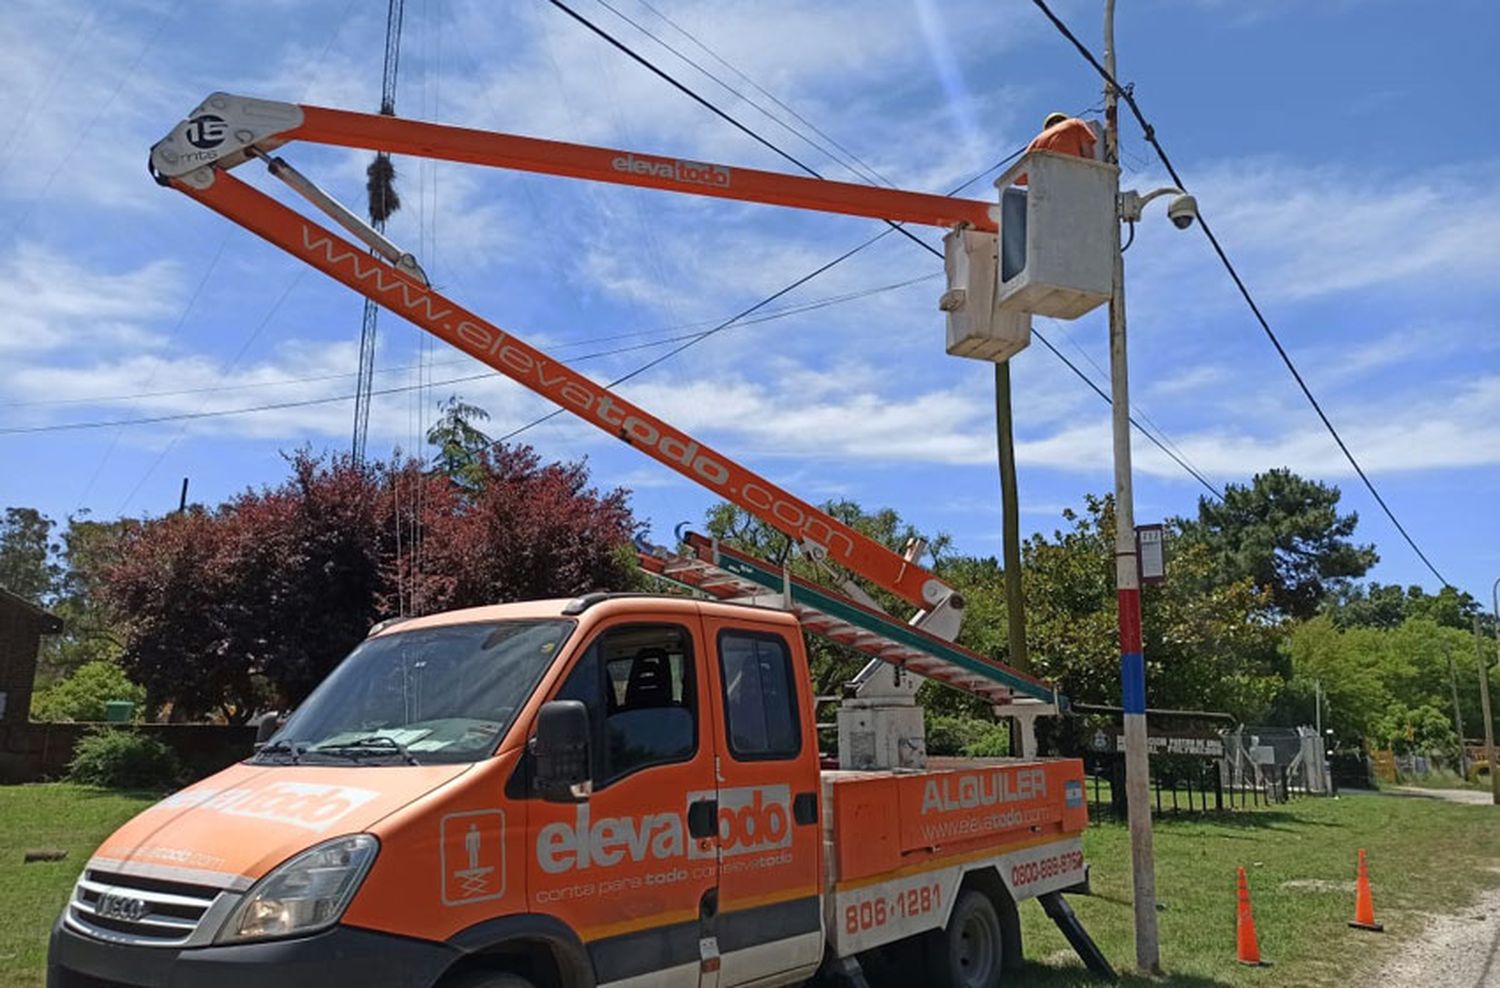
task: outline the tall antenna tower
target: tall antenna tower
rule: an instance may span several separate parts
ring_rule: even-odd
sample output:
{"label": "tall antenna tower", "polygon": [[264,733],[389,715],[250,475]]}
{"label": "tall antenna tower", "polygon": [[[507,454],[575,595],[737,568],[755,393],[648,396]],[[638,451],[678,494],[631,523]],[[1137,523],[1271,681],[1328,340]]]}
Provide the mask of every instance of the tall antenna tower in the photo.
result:
{"label": "tall antenna tower", "polygon": [[[377,334],[378,306],[368,298],[364,304],[357,379],[352,448],[352,456],[355,464],[362,464],[365,456],[372,391]],[[367,171],[369,220],[376,230],[383,232],[388,218],[401,206],[394,186],[395,172],[389,155],[379,151]],[[389,0],[387,18],[380,114],[394,116],[400,45],[404,14],[404,0]]]}

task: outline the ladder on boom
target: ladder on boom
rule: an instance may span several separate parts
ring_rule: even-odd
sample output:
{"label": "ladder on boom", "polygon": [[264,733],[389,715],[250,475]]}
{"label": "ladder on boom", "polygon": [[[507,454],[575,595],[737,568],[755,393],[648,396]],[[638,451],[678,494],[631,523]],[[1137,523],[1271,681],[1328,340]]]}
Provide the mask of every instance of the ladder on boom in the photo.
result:
{"label": "ladder on boom", "polygon": [[659,548],[639,552],[641,566],[649,573],[719,600],[778,607],[794,613],[805,630],[847,646],[867,656],[978,697],[995,706],[1029,701],[1062,710],[1067,701],[1045,682],[797,576],[782,568],[734,549],[704,535],[687,532],[683,543],[686,551],[675,553]]}

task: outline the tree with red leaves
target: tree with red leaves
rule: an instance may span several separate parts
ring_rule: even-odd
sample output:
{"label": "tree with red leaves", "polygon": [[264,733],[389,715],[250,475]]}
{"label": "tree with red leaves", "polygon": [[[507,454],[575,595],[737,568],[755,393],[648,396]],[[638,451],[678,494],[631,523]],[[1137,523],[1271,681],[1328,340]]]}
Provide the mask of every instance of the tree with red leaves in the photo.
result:
{"label": "tree with red leaves", "polygon": [[291,458],[292,476],[278,487],[246,492],[214,510],[198,508],[145,523],[125,537],[118,561],[104,575],[104,593],[127,625],[122,664],[133,680],[145,686],[153,709],[169,703],[179,720],[215,715],[240,724],[264,707],[298,703],[382,618],[507,601],[624,588],[632,578],[628,546],[636,528],[625,489],[599,493],[582,463],[545,463],[528,447],[497,446],[477,456],[461,482],[443,472],[425,472],[414,460],[394,468],[299,453]]}

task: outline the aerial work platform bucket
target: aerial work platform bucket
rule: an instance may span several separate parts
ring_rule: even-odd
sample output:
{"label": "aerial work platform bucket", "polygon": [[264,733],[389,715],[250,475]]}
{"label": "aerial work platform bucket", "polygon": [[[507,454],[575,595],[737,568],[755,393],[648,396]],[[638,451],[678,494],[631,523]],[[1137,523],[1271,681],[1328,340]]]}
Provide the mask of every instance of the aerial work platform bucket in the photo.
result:
{"label": "aerial work platform bucket", "polygon": [[945,262],[948,289],[940,299],[939,308],[946,313],[947,332],[946,351],[951,355],[1002,363],[1030,344],[1031,316],[1023,312],[1001,312],[996,309],[997,239],[995,234],[969,228],[951,230],[944,238]]}
{"label": "aerial work platform bucket", "polygon": [[[1103,162],[1045,151],[1032,151],[1019,158],[995,183],[1001,191],[999,276],[996,292],[996,318],[1003,313],[1044,315],[1060,319],[1075,319],[1107,301],[1111,293],[1114,245],[1118,234],[1115,201],[1118,167]],[[1023,189],[1012,185],[1023,174],[1029,184]]]}

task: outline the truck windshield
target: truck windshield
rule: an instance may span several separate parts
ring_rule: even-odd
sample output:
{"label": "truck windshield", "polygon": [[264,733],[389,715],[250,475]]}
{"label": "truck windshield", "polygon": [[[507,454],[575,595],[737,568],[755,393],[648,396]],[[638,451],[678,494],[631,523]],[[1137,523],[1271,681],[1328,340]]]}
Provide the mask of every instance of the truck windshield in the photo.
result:
{"label": "truck windshield", "polygon": [[575,626],[571,620],[551,619],[459,624],[392,633],[369,639],[356,648],[312,694],[254,759],[261,762],[314,762],[345,761],[351,764],[469,762],[489,756]]}

